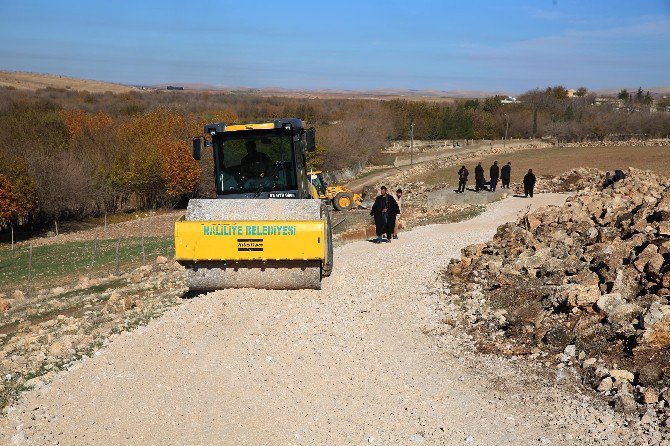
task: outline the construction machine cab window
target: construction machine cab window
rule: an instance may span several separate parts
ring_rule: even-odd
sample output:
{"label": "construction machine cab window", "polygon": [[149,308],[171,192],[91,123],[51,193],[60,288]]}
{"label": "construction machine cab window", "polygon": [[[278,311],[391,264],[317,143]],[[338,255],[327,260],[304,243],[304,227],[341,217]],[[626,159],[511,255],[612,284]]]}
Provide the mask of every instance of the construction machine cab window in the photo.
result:
{"label": "construction machine cab window", "polygon": [[254,132],[253,136],[246,132],[233,132],[221,134],[213,138],[214,152],[216,167],[217,195],[252,193],[260,191],[285,191],[298,189],[297,182],[293,139],[290,133],[279,129],[260,132]]}

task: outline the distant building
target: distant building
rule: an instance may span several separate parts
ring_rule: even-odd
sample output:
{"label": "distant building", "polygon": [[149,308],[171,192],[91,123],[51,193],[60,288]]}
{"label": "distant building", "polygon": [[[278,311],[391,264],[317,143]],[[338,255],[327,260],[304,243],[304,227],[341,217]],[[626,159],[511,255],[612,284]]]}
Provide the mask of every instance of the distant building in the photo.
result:
{"label": "distant building", "polygon": [[501,104],[517,104],[521,102],[522,101],[517,100],[517,98],[515,97],[508,96],[500,101]]}
{"label": "distant building", "polygon": [[609,106],[619,111],[623,111],[631,113],[634,112],[654,112],[658,111],[658,107],[654,103],[650,104],[643,104],[632,102],[628,102],[622,99],[615,98],[611,97],[599,97],[595,99],[594,105],[599,106]]}
{"label": "distant building", "polygon": [[165,88],[168,90],[183,90],[184,88],[180,86],[170,86],[170,85]]}
{"label": "distant building", "polygon": [[576,93],[576,90],[572,89],[568,89],[567,92],[567,97],[570,98],[574,98]]}

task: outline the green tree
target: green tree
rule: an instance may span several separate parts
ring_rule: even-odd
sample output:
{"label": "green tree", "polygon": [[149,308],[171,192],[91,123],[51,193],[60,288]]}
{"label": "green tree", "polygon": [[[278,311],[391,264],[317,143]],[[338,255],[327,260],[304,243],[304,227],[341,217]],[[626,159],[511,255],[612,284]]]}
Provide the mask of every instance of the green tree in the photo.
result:
{"label": "green tree", "polygon": [[572,121],[574,117],[574,113],[573,109],[571,105],[569,105],[566,110],[564,114],[564,117],[565,121]]}
{"label": "green tree", "polygon": [[579,97],[583,97],[588,93],[588,89],[584,87],[579,87],[575,93],[575,95]]}
{"label": "green tree", "polygon": [[317,170],[322,170],[324,167],[325,159],[325,155],[328,150],[323,144],[317,143],[315,151],[306,153],[307,165],[308,169]]}
{"label": "green tree", "polygon": [[617,97],[621,100],[628,101],[630,98],[630,93],[626,90],[628,89],[622,89],[619,93]]}
{"label": "green tree", "polygon": [[644,93],[641,87],[639,87],[635,95],[635,101],[639,103],[642,103],[644,99]]}
{"label": "green tree", "polygon": [[485,98],[484,102],[483,109],[488,112],[492,113],[496,110],[501,106],[501,105],[500,101],[504,98],[502,96],[496,95],[497,96]]}
{"label": "green tree", "polygon": [[564,99],[568,97],[568,91],[564,86],[560,85],[552,87],[548,87],[547,92],[551,95],[558,99]]}

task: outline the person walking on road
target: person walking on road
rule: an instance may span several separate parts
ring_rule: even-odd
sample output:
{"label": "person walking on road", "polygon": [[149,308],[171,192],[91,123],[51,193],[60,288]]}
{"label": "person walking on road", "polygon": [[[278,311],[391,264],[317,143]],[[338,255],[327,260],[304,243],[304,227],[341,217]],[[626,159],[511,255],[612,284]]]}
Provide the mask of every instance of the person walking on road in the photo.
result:
{"label": "person walking on road", "polygon": [[458,173],[459,179],[459,184],[458,188],[457,193],[462,193],[465,191],[468,178],[469,172],[465,166],[464,165],[459,169]]}
{"label": "person walking on road", "polygon": [[490,191],[493,192],[496,190],[497,185],[500,174],[500,169],[498,165],[498,161],[494,161],[493,165],[490,168]]}
{"label": "person walking on road", "polygon": [[[398,216],[402,214],[403,192],[400,188],[396,190],[396,201],[398,209]],[[398,231],[400,223],[400,218],[396,217],[395,221],[393,234],[392,238],[397,240],[398,236]]]}
{"label": "person walking on road", "polygon": [[511,171],[511,161],[509,161],[506,165],[502,166],[501,171],[501,181],[502,183],[501,188],[505,188],[509,189],[510,187]]}
{"label": "person walking on road", "polygon": [[485,183],[484,170],[480,162],[476,167],[475,170],[476,192],[479,192],[481,190],[485,189]]}
{"label": "person walking on road", "polygon": [[395,221],[396,217],[399,212],[398,205],[395,199],[387,193],[387,187],[381,186],[380,195],[377,196],[370,213],[374,218],[377,238],[375,239],[375,243],[381,243],[383,240],[383,235],[386,235],[386,242],[390,242],[392,237],[393,232],[395,225]]}
{"label": "person walking on road", "polygon": [[536,181],[536,177],[533,173],[532,169],[529,169],[527,174],[525,175],[523,180],[525,197],[533,197],[534,188]]}

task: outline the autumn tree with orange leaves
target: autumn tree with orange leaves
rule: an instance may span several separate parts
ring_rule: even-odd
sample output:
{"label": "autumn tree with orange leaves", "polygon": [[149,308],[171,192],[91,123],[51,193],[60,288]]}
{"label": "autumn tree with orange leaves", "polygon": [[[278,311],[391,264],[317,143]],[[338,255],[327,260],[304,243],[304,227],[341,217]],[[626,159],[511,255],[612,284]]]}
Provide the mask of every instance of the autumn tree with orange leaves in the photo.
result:
{"label": "autumn tree with orange leaves", "polygon": [[20,222],[29,215],[33,208],[33,203],[25,200],[21,193],[21,190],[16,190],[8,178],[4,175],[0,174],[0,229]]}

